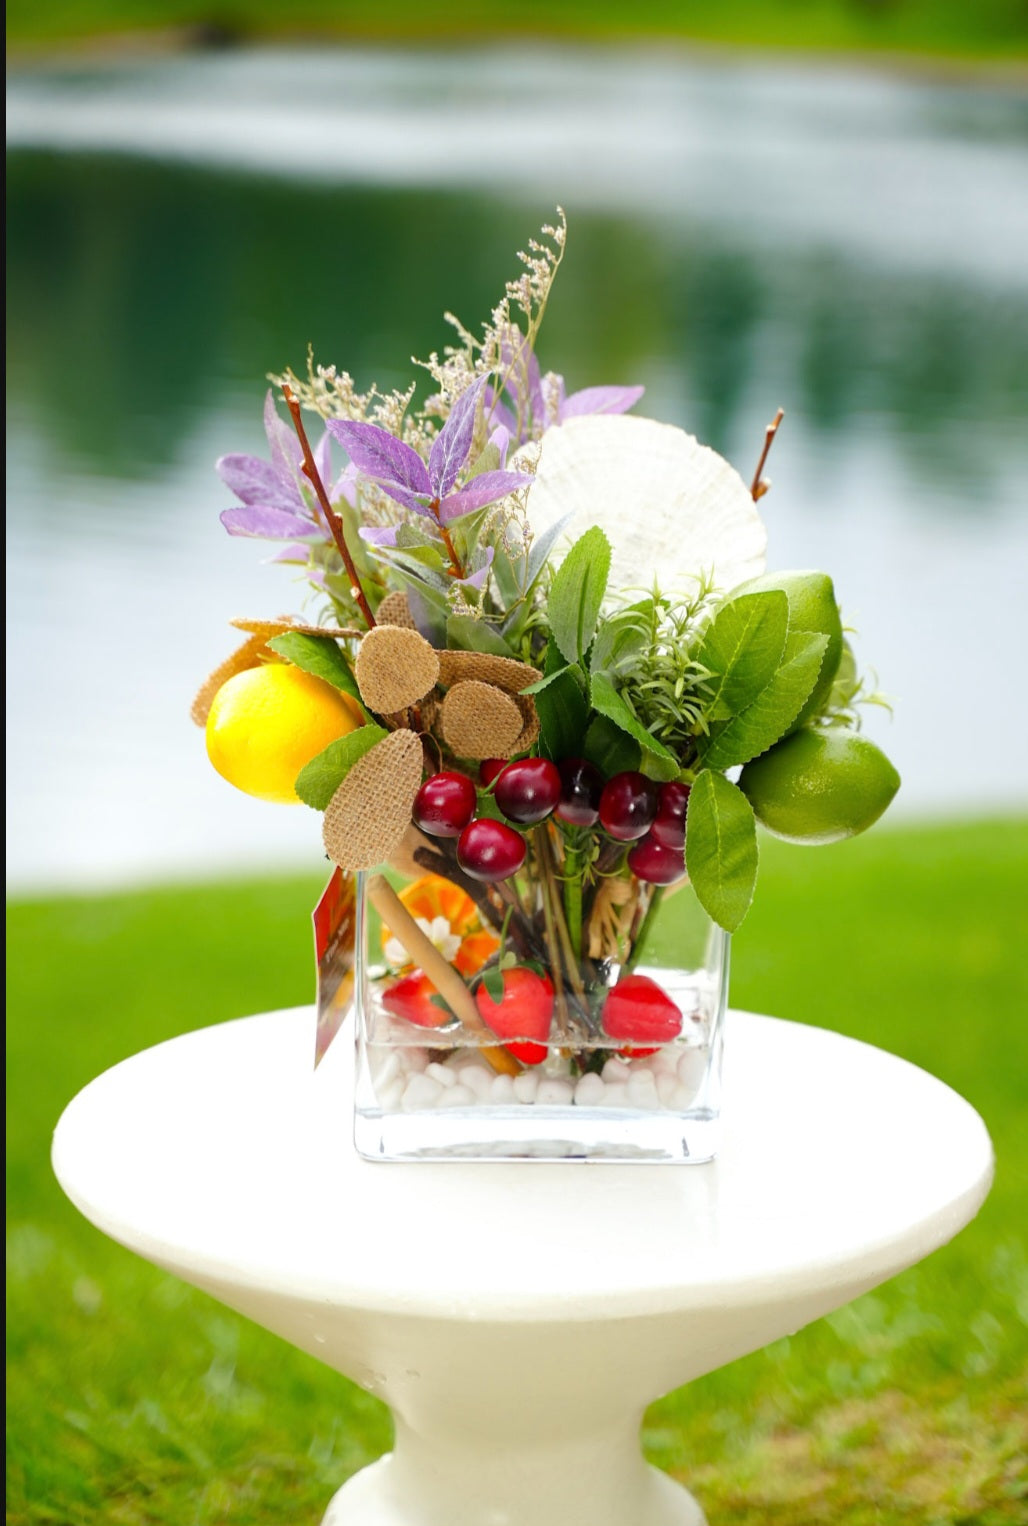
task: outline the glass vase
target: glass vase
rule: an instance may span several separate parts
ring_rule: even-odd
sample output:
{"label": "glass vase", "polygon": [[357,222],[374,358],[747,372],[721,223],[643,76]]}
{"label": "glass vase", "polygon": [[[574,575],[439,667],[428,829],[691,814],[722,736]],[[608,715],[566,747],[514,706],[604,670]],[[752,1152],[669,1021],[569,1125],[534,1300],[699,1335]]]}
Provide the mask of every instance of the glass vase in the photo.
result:
{"label": "glass vase", "polygon": [[[406,875],[357,876],[355,992],[356,1037],[355,1140],[360,1155],[374,1160],[570,1160],[701,1163],[714,1157],[718,1137],[723,1029],[729,970],[729,936],[710,920],[687,881],[665,888],[642,884],[626,873],[596,877],[586,890],[588,921],[580,927],[552,842],[543,851],[538,829],[525,835],[536,844],[521,872],[497,886],[478,886],[459,873],[452,846],[436,844]],[[448,1002],[386,923],[396,898],[467,988]],[[426,862],[449,873],[420,872]]]}

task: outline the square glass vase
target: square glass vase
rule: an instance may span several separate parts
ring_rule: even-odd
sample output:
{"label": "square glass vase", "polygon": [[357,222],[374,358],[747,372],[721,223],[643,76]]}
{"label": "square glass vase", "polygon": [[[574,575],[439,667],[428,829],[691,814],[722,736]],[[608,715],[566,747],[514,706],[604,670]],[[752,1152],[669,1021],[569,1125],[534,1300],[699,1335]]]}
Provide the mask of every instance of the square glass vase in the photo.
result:
{"label": "square glass vase", "polygon": [[[549,963],[512,950],[499,895],[478,893],[477,902],[459,885],[437,874],[406,878],[389,873],[398,897],[442,955],[463,974],[471,1000],[460,1018],[446,1006],[368,899],[368,875],[358,875],[354,1005],[356,1021],[355,1144],[362,1157],[377,1161],[516,1160],[700,1163],[713,1159],[718,1145],[723,1035],[729,968],[730,936],[710,920],[687,881],[662,891],[633,882],[624,890],[608,890],[609,914],[600,919],[605,936],[570,967],[566,955]],[[522,876],[501,895],[516,900],[523,927],[538,927],[541,950],[558,946],[543,888]],[[631,941],[617,935],[619,926],[635,933]]]}

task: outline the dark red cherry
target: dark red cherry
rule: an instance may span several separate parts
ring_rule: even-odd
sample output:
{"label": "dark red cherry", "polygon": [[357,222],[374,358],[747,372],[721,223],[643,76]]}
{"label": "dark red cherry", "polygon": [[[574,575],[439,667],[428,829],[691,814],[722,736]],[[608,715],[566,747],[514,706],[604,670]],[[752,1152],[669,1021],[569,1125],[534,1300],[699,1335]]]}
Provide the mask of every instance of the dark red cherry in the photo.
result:
{"label": "dark red cherry", "polygon": [[433,775],[423,782],[414,801],[412,816],[416,826],[430,835],[449,838],[458,837],[473,817],[477,802],[477,791],[472,779],[459,772],[443,771]]}
{"label": "dark red cherry", "polygon": [[600,798],[603,790],[603,779],[598,769],[589,761],[579,758],[568,758],[561,761],[558,767],[561,783],[560,799],[555,812],[558,819],[572,826],[588,827],[594,825],[598,818]]}
{"label": "dark red cherry", "polygon": [[658,842],[651,831],[630,849],[627,859],[628,868],[639,879],[647,883],[658,885],[671,884],[684,877],[686,870],[684,855],[681,848],[669,848]]}
{"label": "dark red cherry", "polygon": [[660,785],[657,813],[650,829],[652,837],[665,848],[680,849],[684,847],[686,812],[691,787],[675,781]]}
{"label": "dark red cherry", "polygon": [[499,808],[507,818],[522,824],[534,824],[543,820],[552,813],[560,798],[562,781],[555,763],[541,757],[518,759],[508,764],[495,780],[494,797]]}
{"label": "dark red cherry", "polygon": [[463,830],[457,843],[457,861],[462,870],[471,877],[488,883],[504,879],[517,872],[523,865],[526,854],[526,845],[522,836],[504,823],[486,818],[472,820]]}
{"label": "dark red cherry", "polygon": [[599,804],[599,820],[609,835],[619,841],[628,842],[644,837],[656,815],[658,800],[658,787],[653,781],[636,771],[625,771],[614,776],[604,785]]}
{"label": "dark red cherry", "polygon": [[494,781],[507,765],[507,760],[494,758],[484,759],[480,764],[479,777],[481,785],[486,787]]}

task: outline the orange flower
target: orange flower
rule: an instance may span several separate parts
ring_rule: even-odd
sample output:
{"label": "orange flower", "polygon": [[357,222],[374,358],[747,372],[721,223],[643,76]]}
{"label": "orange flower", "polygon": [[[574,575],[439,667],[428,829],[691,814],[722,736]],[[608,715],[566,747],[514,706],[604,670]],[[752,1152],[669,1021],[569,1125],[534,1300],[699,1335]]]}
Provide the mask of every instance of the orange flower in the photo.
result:
{"label": "orange flower", "polygon": [[[399,892],[399,899],[412,916],[431,927],[441,917],[448,925],[450,934],[461,941],[452,962],[463,975],[470,976],[478,971],[499,946],[499,940],[491,931],[484,929],[475,902],[456,885],[441,876],[429,874],[418,879]],[[389,928],[383,927],[381,936],[383,949],[392,936]]]}

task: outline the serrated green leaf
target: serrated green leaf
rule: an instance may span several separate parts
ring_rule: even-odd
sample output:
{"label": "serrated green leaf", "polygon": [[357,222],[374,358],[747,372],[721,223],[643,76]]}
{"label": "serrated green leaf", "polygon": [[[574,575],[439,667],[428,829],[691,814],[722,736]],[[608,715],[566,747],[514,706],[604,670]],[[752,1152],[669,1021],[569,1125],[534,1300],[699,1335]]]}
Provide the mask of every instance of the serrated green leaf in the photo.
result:
{"label": "serrated green leaf", "polygon": [[606,780],[617,773],[638,770],[640,762],[641,748],[637,742],[604,715],[596,715],[590,723],[581,746],[581,755],[597,767]]}
{"label": "serrated green leaf", "polygon": [[681,771],[677,760],[672,756],[657,755],[643,748],[638,766],[640,772],[658,782],[665,782],[676,779]]}
{"label": "serrated green leaf", "polygon": [[706,766],[720,770],[747,762],[763,753],[782,737],[799,714],[815,686],[829,642],[827,635],[795,631],[787,637],[782,663],[772,679],[750,705],[699,743],[701,758]]}
{"label": "serrated green leaf", "polygon": [[610,570],[611,546],[603,531],[594,526],[574,544],[554,576],[547,603],[547,610],[554,639],[567,661],[571,663],[582,660],[592,641]]}
{"label": "serrated green leaf", "polygon": [[268,644],[276,652],[293,665],[328,682],[355,700],[364,715],[368,713],[362,702],[358,688],[348,662],[333,637],[317,637],[295,632],[289,632],[271,639]]}
{"label": "serrated green leaf", "polygon": [[734,783],[712,769],[704,769],[698,775],[692,787],[687,807],[685,852],[688,875],[700,903],[716,923],[728,932],[733,932],[740,926],[752,902],[757,872],[757,849],[755,817],[750,803]]}
{"label": "serrated green leaf", "polygon": [[696,657],[697,662],[710,673],[708,687],[711,697],[706,713],[708,720],[729,719],[752,702],[771,680],[782,658],[788,627],[788,598],[780,589],[739,595],[720,609],[708,629]]}
{"label": "serrated green leaf", "polygon": [[465,615],[451,615],[447,621],[447,646],[452,649],[481,652],[512,658],[514,654],[511,648],[488,622]]}
{"label": "serrated green leaf", "polygon": [[592,676],[590,691],[593,708],[635,739],[647,753],[678,766],[676,756],[645,728],[625,699],[618,692],[606,674],[597,673]]}
{"label": "serrated green leaf", "polygon": [[372,723],[335,740],[306,764],[297,777],[294,787],[301,800],[316,810],[325,811],[334,793],[355,763],[388,733],[382,726]]}

